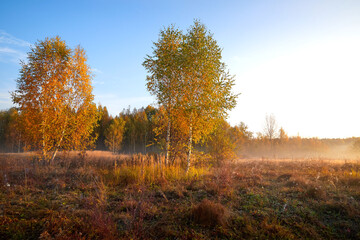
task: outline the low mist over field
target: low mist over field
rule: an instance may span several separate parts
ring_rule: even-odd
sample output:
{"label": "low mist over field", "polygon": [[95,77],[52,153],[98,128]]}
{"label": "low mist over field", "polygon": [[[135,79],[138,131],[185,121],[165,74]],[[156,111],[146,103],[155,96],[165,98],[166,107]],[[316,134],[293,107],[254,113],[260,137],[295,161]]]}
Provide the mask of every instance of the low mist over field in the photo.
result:
{"label": "low mist over field", "polygon": [[355,104],[359,102],[358,86],[360,58],[360,1],[247,2],[241,1],[211,2],[207,1],[132,1],[91,1],[36,2],[0,2],[0,239],[360,239],[360,116]]}

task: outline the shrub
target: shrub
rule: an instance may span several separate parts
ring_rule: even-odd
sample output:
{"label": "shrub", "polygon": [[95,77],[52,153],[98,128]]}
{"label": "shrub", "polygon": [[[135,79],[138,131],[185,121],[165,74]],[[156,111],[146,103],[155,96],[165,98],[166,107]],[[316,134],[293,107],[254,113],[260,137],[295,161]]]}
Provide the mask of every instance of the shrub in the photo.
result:
{"label": "shrub", "polygon": [[228,216],[226,209],[220,203],[216,203],[207,199],[204,199],[203,201],[192,209],[192,215],[193,219],[196,223],[201,224],[207,226],[214,226],[218,225],[222,226],[226,225]]}
{"label": "shrub", "polygon": [[319,187],[313,186],[308,186],[310,187],[306,190],[305,195],[306,197],[318,200],[324,199],[326,196],[326,192],[324,191]]}

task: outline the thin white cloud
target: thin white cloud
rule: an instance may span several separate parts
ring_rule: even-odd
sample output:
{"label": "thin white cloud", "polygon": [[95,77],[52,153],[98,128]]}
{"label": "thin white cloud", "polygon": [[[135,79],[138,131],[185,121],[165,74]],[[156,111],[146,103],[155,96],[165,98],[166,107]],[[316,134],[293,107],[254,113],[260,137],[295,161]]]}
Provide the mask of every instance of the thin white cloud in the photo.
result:
{"label": "thin white cloud", "polygon": [[0,61],[5,62],[9,62],[19,63],[20,60],[26,60],[27,54],[23,52],[18,50],[7,47],[0,47]]}
{"label": "thin white cloud", "polygon": [[0,53],[6,53],[10,54],[17,53],[17,51],[13,49],[9,48],[0,48]]}
{"label": "thin white cloud", "polygon": [[31,44],[26,41],[23,40],[15,37],[8,33],[2,30],[0,30],[0,61],[6,63],[11,62],[15,63],[19,63],[19,60],[26,60],[26,56],[27,56],[26,52],[31,45]]}
{"label": "thin white cloud", "polygon": [[11,99],[10,94],[6,92],[0,92],[0,110],[5,110],[10,108],[14,106],[13,105]]}
{"label": "thin white cloud", "polygon": [[0,92],[0,99],[10,99],[10,94],[6,92]]}
{"label": "thin white cloud", "polygon": [[0,44],[4,44],[15,45],[21,47],[30,47],[31,45],[30,43],[24,40],[17,38],[6,32],[2,30],[0,30]]}
{"label": "thin white cloud", "polygon": [[102,85],[106,82],[102,81],[99,81],[93,80],[93,84],[96,85]]}
{"label": "thin white cloud", "polygon": [[155,98],[151,97],[135,97],[125,98],[121,98],[114,94],[108,94],[102,95],[100,94],[95,96],[97,96],[97,98],[102,99],[108,101],[113,101],[114,103],[125,102],[136,102],[151,101]]}
{"label": "thin white cloud", "polygon": [[240,57],[236,55],[234,56],[233,56],[229,59],[232,61],[237,62],[241,61],[241,57]]}
{"label": "thin white cloud", "polygon": [[101,74],[104,73],[100,70],[96,68],[91,68],[91,71],[96,74]]}

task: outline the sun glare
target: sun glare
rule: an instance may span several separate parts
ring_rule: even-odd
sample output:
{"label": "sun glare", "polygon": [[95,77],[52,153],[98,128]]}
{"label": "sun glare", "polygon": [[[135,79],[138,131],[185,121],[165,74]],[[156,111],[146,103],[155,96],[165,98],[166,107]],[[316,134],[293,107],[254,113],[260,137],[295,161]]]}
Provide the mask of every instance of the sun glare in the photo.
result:
{"label": "sun glare", "polygon": [[[230,68],[235,70],[237,76],[239,88],[244,92],[239,101],[244,103],[231,114],[231,119],[242,118],[255,119],[251,116],[262,119],[260,115],[269,112],[274,113],[284,127],[292,135],[299,133],[303,136],[334,137],[345,137],[360,135],[360,132],[354,132],[353,124],[360,119],[360,114],[351,107],[359,100],[357,92],[360,73],[358,66],[360,65],[360,45],[358,44],[360,37],[338,37],[330,39],[323,39],[305,44],[293,49],[285,49],[281,52],[273,53],[273,57],[264,60],[261,55],[254,58],[257,64],[253,64],[251,68],[245,69],[238,66],[243,63],[237,59],[231,63]],[[262,122],[258,121],[252,128],[256,131],[261,131]],[[344,121],[345,115],[347,124],[340,126]],[[252,106],[244,109],[244,105]],[[246,92],[257,93],[250,95]]]}

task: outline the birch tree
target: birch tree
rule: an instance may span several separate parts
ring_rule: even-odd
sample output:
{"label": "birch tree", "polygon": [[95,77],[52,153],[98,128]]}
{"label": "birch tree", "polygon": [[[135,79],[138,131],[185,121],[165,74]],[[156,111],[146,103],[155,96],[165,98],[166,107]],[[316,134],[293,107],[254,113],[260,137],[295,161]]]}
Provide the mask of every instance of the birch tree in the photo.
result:
{"label": "birch tree", "polygon": [[23,62],[21,64],[20,76],[17,80],[17,89],[12,94],[12,100],[17,105],[22,117],[22,122],[23,134],[29,148],[41,150],[43,158],[52,162],[54,159],[58,150],[66,150],[75,149],[82,150],[94,143],[95,137],[91,135],[97,121],[96,106],[93,102],[94,97],[92,93],[91,79],[92,79],[90,68],[86,63],[87,59],[85,52],[81,47],[77,47],[73,50],[67,46],[65,42],[58,37],[47,39],[37,42],[28,54],[27,59],[27,63]]}
{"label": "birch tree", "polygon": [[180,107],[185,116],[186,125],[188,129],[187,160],[187,166],[186,171],[187,173],[191,165],[191,158],[193,142],[197,142],[205,135],[209,134],[214,128],[219,120],[227,118],[227,111],[235,107],[237,95],[232,92],[232,88],[234,84],[234,76],[230,75],[226,69],[226,65],[222,61],[222,50],[217,43],[213,36],[201,22],[195,21],[184,37],[181,48],[181,67],[182,71],[181,88]]}
{"label": "birch tree", "polygon": [[109,150],[110,150],[114,153],[119,152],[120,148],[121,150],[122,143],[125,127],[125,120],[121,117],[115,117],[117,118],[113,119],[106,131],[105,134],[105,143]]}
{"label": "birch tree", "polygon": [[264,134],[270,141],[272,144],[273,139],[277,137],[277,129],[278,129],[276,120],[274,115],[272,114],[268,115],[267,114],[265,118],[264,131],[263,129]]}
{"label": "birch tree", "polygon": [[147,88],[152,95],[156,96],[159,104],[164,106],[168,116],[167,121],[166,147],[165,164],[167,164],[169,157],[171,124],[173,113],[178,100],[179,86],[180,68],[181,66],[179,62],[180,58],[180,47],[182,40],[182,32],[173,26],[171,26],[160,31],[158,42],[154,42],[153,53],[151,56],[147,55],[143,64],[149,74],[147,77]]}
{"label": "birch tree", "polygon": [[226,118],[227,112],[235,106],[237,94],[232,93],[232,88],[234,84],[234,77],[226,70],[226,66],[222,61],[221,50],[213,36],[204,25],[197,21],[196,20],[185,35],[180,31],[171,26],[160,32],[159,41],[155,43],[153,56],[148,56],[143,64],[150,74],[147,78],[147,86],[150,93],[156,96],[159,103],[165,107],[168,115],[168,122],[166,142],[166,159],[168,159],[170,140],[171,125],[178,127],[177,132],[184,133],[187,137],[186,149],[187,153],[187,166],[186,171],[188,171],[191,165],[192,144],[197,142],[204,136],[212,132],[217,121]]}

